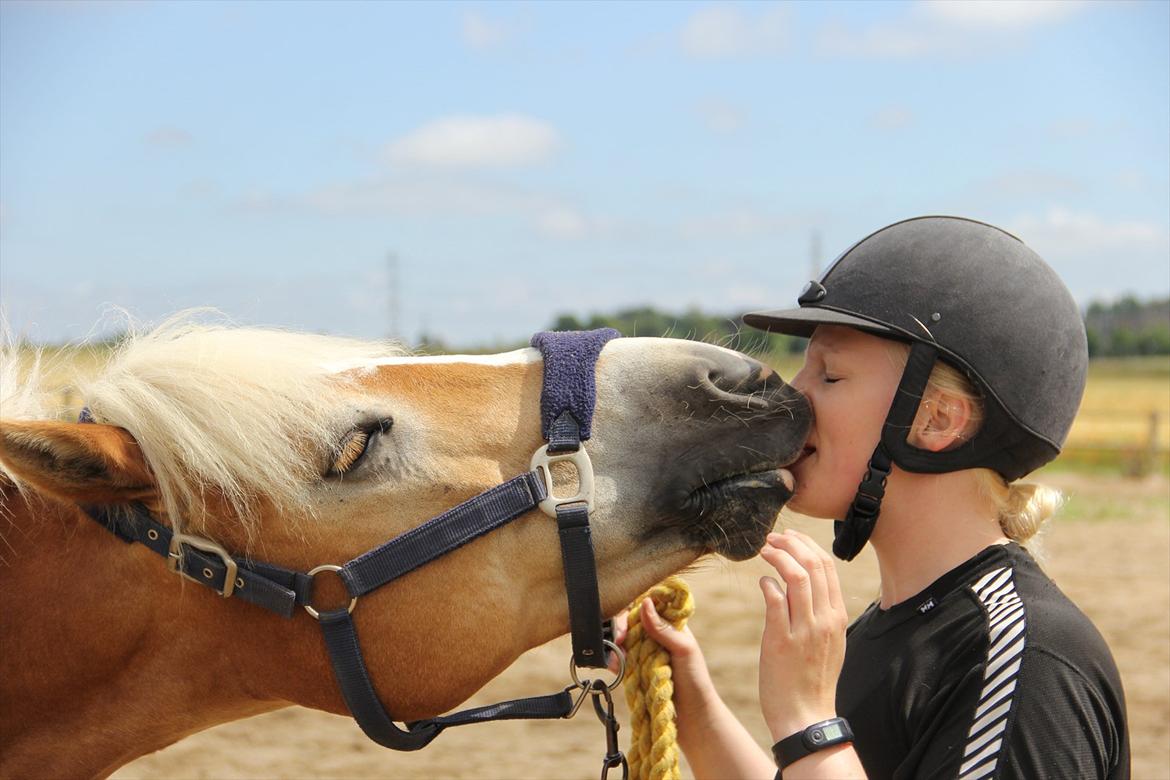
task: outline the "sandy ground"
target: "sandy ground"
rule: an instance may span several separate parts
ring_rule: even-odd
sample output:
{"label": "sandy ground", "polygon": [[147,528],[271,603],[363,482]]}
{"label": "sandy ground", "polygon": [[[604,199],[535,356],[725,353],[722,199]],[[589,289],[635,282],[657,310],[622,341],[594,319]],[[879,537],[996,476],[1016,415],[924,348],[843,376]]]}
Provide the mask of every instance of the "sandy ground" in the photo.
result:
{"label": "sandy ground", "polygon": [[[115,778],[590,778],[599,774],[604,746],[603,728],[587,710],[571,721],[517,722],[472,726],[447,731],[430,747],[418,753],[395,753],[372,744],[350,720],[300,708],[288,709],[209,730],[122,768]],[[1170,777],[1170,520],[1167,510],[1170,485],[1163,479],[1140,482],[1058,475],[1051,479],[1072,494],[1068,517],[1056,519],[1045,536],[1046,570],[1095,622],[1111,645],[1123,676],[1129,705],[1134,778],[1156,780]],[[757,705],[757,652],[762,623],[761,598],[755,581],[769,569],[759,559],[739,564],[711,561],[687,576],[698,602],[692,626],[702,641],[719,690],[763,746],[769,742]],[[568,641],[564,638],[529,652],[474,697],[469,705],[558,691],[567,681]],[[857,561],[840,567],[851,614],[858,614],[877,592],[876,565],[868,550]],[[827,544],[832,532],[827,523],[785,516],[781,523],[802,528]]]}

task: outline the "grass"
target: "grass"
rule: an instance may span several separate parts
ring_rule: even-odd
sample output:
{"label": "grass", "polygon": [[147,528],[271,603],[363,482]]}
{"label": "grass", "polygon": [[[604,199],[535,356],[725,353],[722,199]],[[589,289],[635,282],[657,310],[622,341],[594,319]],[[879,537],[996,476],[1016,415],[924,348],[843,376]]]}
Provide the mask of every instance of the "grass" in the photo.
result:
{"label": "grass", "polygon": [[1087,493],[1069,492],[1065,503],[1058,515],[1061,521],[1100,522],[1109,522],[1121,520],[1131,520],[1137,517],[1170,517],[1170,496],[1164,491],[1160,494],[1136,494],[1129,492],[1119,492],[1115,490],[1111,493]]}

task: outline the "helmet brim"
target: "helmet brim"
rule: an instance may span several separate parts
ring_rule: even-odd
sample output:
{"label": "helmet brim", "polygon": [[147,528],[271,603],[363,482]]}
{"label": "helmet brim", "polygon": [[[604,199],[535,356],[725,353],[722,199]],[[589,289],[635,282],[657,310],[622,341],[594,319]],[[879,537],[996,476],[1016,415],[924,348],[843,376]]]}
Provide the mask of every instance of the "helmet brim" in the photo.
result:
{"label": "helmet brim", "polygon": [[814,306],[808,306],[795,309],[750,312],[743,316],[744,323],[751,327],[770,332],[809,338],[817,326],[824,325],[834,325],[851,327],[886,337],[904,337],[904,335],[882,324],[840,311]]}

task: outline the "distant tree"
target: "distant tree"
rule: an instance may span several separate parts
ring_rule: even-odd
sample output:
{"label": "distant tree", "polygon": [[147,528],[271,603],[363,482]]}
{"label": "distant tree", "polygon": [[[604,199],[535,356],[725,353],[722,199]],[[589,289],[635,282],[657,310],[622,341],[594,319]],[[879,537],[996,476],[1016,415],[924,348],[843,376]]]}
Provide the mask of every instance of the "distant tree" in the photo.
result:
{"label": "distant tree", "polygon": [[1143,302],[1131,294],[1112,303],[1094,302],[1087,307],[1085,314],[1085,322],[1091,357],[1108,356],[1121,357],[1137,355],[1170,355],[1170,298],[1155,299]]}
{"label": "distant tree", "polygon": [[565,312],[554,318],[551,330],[573,330],[612,327],[626,336],[664,336],[716,343],[753,354],[789,354],[803,351],[804,339],[755,330],[744,325],[739,315],[726,316],[709,314],[694,307],[681,313],[665,312],[648,306],[639,306],[607,314],[595,313],[583,318]]}

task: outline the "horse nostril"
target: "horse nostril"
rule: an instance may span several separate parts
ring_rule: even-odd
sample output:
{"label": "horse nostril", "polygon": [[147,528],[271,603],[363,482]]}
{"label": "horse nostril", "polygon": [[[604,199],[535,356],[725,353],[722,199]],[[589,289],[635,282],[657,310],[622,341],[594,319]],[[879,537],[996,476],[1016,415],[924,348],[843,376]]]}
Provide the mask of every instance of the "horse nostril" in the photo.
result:
{"label": "horse nostril", "polygon": [[733,356],[732,361],[722,364],[709,366],[706,374],[708,382],[717,389],[724,392],[736,394],[749,394],[760,391],[768,384],[778,380],[772,369],[753,359],[741,356]]}

